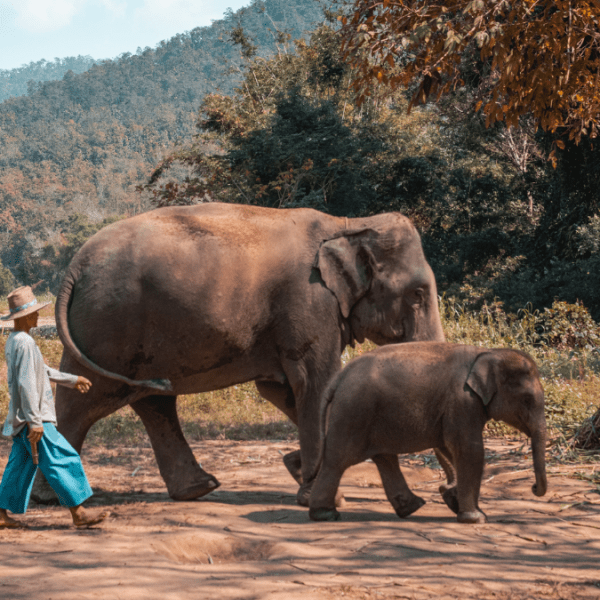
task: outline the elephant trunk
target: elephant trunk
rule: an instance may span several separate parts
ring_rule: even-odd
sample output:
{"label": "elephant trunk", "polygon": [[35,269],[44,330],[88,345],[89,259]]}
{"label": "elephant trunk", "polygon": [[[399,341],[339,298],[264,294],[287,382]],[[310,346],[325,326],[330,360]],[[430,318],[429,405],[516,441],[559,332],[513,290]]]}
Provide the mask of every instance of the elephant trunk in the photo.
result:
{"label": "elephant trunk", "polygon": [[533,493],[537,496],[545,496],[547,489],[547,482],[545,464],[546,432],[546,427],[544,422],[543,424],[532,431],[531,437],[533,462],[536,482],[532,487]]}
{"label": "elephant trunk", "polygon": [[442,325],[440,316],[439,311],[436,311],[433,324],[431,341],[441,342],[445,342],[446,340],[445,334]]}
{"label": "elephant trunk", "polygon": [[404,341],[420,341],[445,342],[446,340],[440,316],[437,295],[434,291],[425,310],[421,312],[416,310],[404,324]]}
{"label": "elephant trunk", "polygon": [[432,290],[430,301],[430,306],[428,311],[429,319],[427,330],[427,334],[423,341],[445,342],[446,340],[442,324],[437,293],[437,287]]}

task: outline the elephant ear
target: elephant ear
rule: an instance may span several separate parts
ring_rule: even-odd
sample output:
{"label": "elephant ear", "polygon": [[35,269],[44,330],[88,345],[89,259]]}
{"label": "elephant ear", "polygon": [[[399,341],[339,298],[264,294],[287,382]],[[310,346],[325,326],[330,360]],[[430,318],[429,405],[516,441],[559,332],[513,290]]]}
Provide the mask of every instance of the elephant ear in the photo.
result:
{"label": "elephant ear", "polygon": [[319,249],[314,265],[319,270],[326,287],[335,295],[344,318],[348,318],[352,308],[369,290],[372,278],[372,254],[365,242],[372,230],[363,230],[356,232],[343,232],[338,236],[323,242]]}
{"label": "elephant ear", "polygon": [[489,404],[496,393],[497,389],[497,376],[495,366],[496,361],[494,356],[491,352],[486,352],[481,354],[477,357],[472,365],[466,381],[467,386],[480,397],[485,407]]}

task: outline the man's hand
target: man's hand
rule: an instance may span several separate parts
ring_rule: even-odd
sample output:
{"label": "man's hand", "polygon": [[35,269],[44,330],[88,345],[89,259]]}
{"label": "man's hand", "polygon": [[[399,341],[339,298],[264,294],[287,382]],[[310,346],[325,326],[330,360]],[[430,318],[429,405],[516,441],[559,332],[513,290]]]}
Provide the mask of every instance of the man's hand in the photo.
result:
{"label": "man's hand", "polygon": [[78,379],[75,385],[75,388],[82,393],[87,393],[90,388],[92,384],[88,379],[82,376],[78,376]]}
{"label": "man's hand", "polygon": [[43,427],[34,427],[28,424],[29,433],[28,434],[28,438],[31,444],[39,442],[43,436],[44,431]]}

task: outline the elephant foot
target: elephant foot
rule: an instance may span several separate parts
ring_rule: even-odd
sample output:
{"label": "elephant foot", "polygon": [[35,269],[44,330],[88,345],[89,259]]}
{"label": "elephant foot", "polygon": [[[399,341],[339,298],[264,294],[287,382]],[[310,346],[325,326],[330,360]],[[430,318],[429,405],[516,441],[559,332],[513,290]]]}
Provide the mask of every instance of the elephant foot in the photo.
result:
{"label": "elephant foot", "polygon": [[[309,482],[311,483],[301,485],[297,494],[297,503],[301,506],[308,507],[312,488],[313,482]],[[345,497],[342,492],[338,488],[335,498],[335,506],[339,508],[344,507],[346,503]]]}
{"label": "elephant foot", "polygon": [[407,497],[402,495],[398,495],[393,499],[392,504],[398,517],[405,518],[415,512],[427,502],[424,499],[413,494]]}
{"label": "elephant foot", "polygon": [[321,508],[309,509],[309,518],[314,521],[336,521],[340,520],[341,516],[339,512],[335,509]]}
{"label": "elephant foot", "polygon": [[457,516],[457,521],[461,523],[480,524],[487,522],[487,518],[485,514],[478,510],[473,511],[465,512],[459,512]]}
{"label": "elephant foot", "polygon": [[30,498],[39,504],[51,506],[55,506],[60,504],[58,497],[45,478],[42,473],[38,469],[34,482]]}
{"label": "elephant foot", "polygon": [[179,501],[185,501],[199,498],[215,490],[220,487],[220,483],[216,478],[211,475],[207,475],[204,479],[182,490],[179,490],[175,492],[169,492],[170,497],[174,500]]}
{"label": "elephant foot", "polygon": [[297,499],[297,504],[304,507],[308,507],[311,493],[312,486],[313,482],[312,481],[308,483],[302,483],[297,493],[296,501]]}
{"label": "elephant foot", "polygon": [[285,466],[291,475],[296,481],[300,486],[303,482],[301,468],[301,458],[300,451],[294,451],[287,454],[283,457],[283,461]]}
{"label": "elephant foot", "polygon": [[[456,487],[451,487],[442,492],[442,497],[447,506],[456,514],[460,513],[459,512],[459,506]],[[443,486],[440,486],[440,491]]]}

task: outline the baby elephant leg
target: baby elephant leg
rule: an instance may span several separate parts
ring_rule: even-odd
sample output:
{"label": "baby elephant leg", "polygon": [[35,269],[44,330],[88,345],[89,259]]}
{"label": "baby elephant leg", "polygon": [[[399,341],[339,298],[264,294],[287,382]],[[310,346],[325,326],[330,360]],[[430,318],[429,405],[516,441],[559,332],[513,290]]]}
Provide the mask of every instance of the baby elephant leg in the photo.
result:
{"label": "baby elephant leg", "polygon": [[406,518],[425,504],[425,500],[417,496],[411,492],[399,467],[398,459],[397,455],[389,454],[380,454],[373,457],[373,461],[378,468],[386,495],[393,507],[397,515],[401,518]]}
{"label": "baby elephant leg", "polygon": [[340,514],[336,509],[336,497],[341,479],[345,469],[334,463],[328,461],[326,456],[311,489],[309,504],[309,519],[316,521],[335,521],[340,519]]}
{"label": "baby elephant leg", "polygon": [[476,440],[480,443],[473,443],[467,448],[458,447],[458,451],[453,453],[457,458],[456,463],[457,479],[456,492],[459,508],[457,520],[462,523],[487,523],[487,517],[479,507],[478,503],[484,464],[484,453],[483,440]]}
{"label": "baby elephant leg", "polygon": [[445,447],[435,448],[434,451],[438,461],[445,473],[447,479],[446,483],[440,485],[439,490],[442,495],[444,501],[449,508],[456,514],[458,514],[459,510],[457,491],[457,484],[456,471],[452,463],[451,456],[448,450]]}

